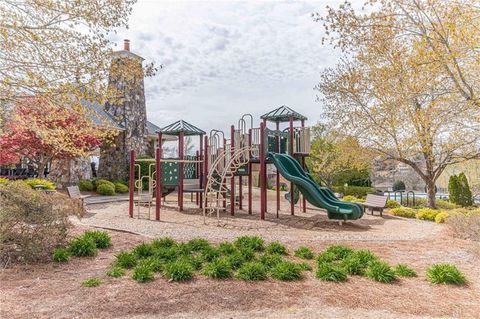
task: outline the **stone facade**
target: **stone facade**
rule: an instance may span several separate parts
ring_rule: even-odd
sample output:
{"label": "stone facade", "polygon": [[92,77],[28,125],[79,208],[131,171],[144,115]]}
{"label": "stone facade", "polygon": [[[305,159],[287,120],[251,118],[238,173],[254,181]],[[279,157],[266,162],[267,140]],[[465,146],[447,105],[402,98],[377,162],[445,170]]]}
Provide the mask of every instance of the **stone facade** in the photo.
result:
{"label": "stone facade", "polygon": [[56,160],[52,161],[51,166],[50,173],[48,177],[55,182],[58,189],[63,189],[71,185],[78,185],[79,180],[86,179],[91,179],[92,177],[91,162],[89,157],[80,157],[74,159]]}
{"label": "stone facade", "polygon": [[[124,130],[118,134],[113,143],[106,144],[101,147],[100,161],[98,171],[98,176],[112,180],[123,179],[127,179],[128,173],[129,154],[131,150],[135,150],[137,157],[147,155],[150,150],[148,138],[146,108],[142,64],[143,58],[129,51],[129,44],[126,43],[124,50],[116,52],[112,60],[112,65],[109,80],[109,86],[113,87],[121,96],[118,100],[112,103],[106,103],[105,110],[113,116],[117,122]],[[127,75],[116,71],[122,67],[122,63],[130,68],[135,68]],[[112,72],[115,68],[116,72]]]}
{"label": "stone facade", "polygon": [[411,190],[425,192],[425,184],[421,178],[415,172],[410,166],[393,160],[386,160],[379,157],[374,159],[372,167],[371,178],[372,186],[380,190],[391,190],[395,181],[404,181],[407,190]]}

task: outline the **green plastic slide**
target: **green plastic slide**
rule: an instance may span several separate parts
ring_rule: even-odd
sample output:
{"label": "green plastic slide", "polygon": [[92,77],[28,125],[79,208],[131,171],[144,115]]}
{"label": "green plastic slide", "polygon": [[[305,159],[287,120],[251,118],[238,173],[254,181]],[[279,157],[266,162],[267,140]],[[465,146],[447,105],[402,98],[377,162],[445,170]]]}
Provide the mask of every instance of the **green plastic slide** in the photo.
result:
{"label": "green plastic slide", "polygon": [[303,169],[299,163],[291,156],[284,154],[269,153],[269,157],[272,159],[274,164],[282,176],[295,185],[311,205],[327,210],[328,218],[330,219],[343,220],[355,220],[361,218],[363,215],[363,208],[360,204],[345,202],[337,199],[329,189],[320,187]]}

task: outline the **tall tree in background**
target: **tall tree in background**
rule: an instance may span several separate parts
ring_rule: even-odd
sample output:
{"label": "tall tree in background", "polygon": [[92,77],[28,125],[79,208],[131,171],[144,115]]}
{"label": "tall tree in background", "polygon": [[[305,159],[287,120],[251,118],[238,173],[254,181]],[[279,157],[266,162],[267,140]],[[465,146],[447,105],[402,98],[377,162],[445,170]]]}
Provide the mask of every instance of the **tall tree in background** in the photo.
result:
{"label": "tall tree in background", "polygon": [[364,171],[370,168],[371,159],[370,155],[365,149],[361,147],[356,139],[350,136],[340,136],[328,130],[322,125],[317,125],[313,127],[313,138],[310,156],[308,160],[309,167],[314,175],[319,177],[322,183],[329,187],[332,186],[336,176],[342,174],[350,173],[354,171]]}
{"label": "tall tree in background", "polygon": [[[0,101],[7,101],[22,96],[41,96],[58,105],[65,105],[72,100],[72,96],[102,102],[107,98],[107,80],[112,50],[112,44],[106,36],[119,27],[127,26],[127,22],[135,0],[84,0],[80,1],[70,0],[38,0],[18,1],[2,0],[0,4]],[[126,72],[125,68],[119,71]]]}
{"label": "tall tree in background", "polygon": [[344,52],[344,56],[336,67],[327,69],[323,72],[317,88],[324,96],[320,99],[333,129],[354,136],[364,146],[388,159],[392,159],[409,165],[425,182],[428,195],[428,205],[435,208],[435,182],[447,166],[479,157],[480,129],[479,121],[480,117],[480,61],[478,51],[480,44],[480,8],[477,1],[415,0],[373,0],[367,2],[368,11],[356,12],[348,1],[337,9],[329,8],[326,17],[315,15],[315,19],[323,22],[327,32],[326,39]]}

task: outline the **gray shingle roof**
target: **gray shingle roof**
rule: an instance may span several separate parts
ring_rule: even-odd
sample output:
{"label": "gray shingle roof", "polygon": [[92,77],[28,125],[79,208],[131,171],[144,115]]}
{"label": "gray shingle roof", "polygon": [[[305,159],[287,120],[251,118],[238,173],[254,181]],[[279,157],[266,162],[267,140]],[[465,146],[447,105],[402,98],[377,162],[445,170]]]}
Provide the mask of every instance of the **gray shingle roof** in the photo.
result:
{"label": "gray shingle roof", "polygon": [[163,134],[175,136],[178,136],[180,132],[183,132],[185,136],[199,135],[203,135],[207,133],[204,131],[185,121],[181,120],[164,127],[157,131]]}
{"label": "gray shingle roof", "polygon": [[284,105],[280,107],[265,114],[261,116],[261,119],[264,119],[268,121],[277,122],[288,122],[291,117],[294,121],[303,120],[307,120],[307,117],[304,116],[290,108],[290,107]]}

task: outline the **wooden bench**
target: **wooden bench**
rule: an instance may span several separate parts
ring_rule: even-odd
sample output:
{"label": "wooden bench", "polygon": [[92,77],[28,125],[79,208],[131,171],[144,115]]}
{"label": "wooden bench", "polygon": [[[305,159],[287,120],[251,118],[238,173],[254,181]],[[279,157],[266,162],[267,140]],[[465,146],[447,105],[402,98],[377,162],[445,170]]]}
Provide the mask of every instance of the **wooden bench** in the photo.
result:
{"label": "wooden bench", "polygon": [[77,199],[79,199],[81,202],[83,207],[84,203],[84,199],[89,197],[92,195],[82,195],[80,191],[78,186],[69,186],[71,187],[67,187],[67,191],[70,198]]}
{"label": "wooden bench", "polygon": [[371,194],[368,194],[365,202],[363,203],[362,204],[366,211],[366,208],[370,208],[372,216],[374,211],[374,210],[378,210],[380,212],[380,216],[382,216],[383,212],[384,207],[385,208],[387,201],[388,197],[387,196]]}

